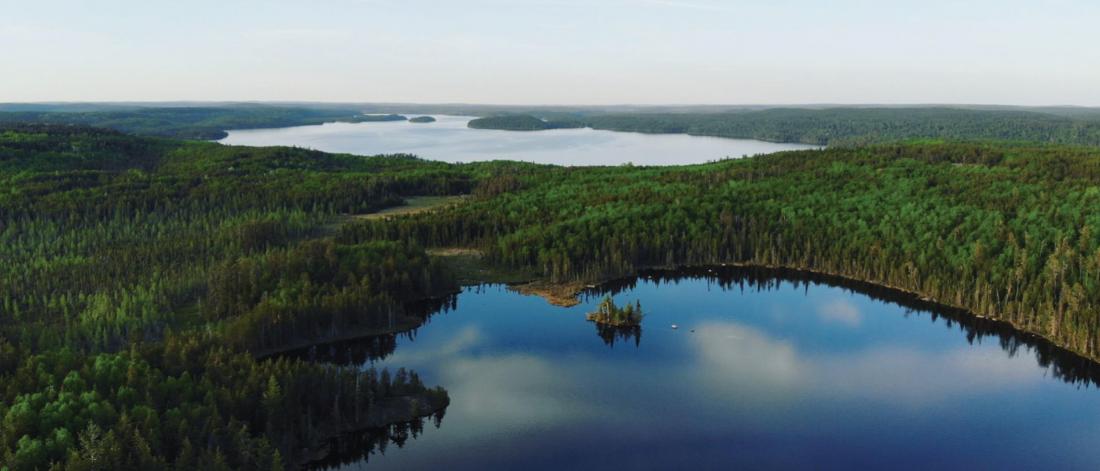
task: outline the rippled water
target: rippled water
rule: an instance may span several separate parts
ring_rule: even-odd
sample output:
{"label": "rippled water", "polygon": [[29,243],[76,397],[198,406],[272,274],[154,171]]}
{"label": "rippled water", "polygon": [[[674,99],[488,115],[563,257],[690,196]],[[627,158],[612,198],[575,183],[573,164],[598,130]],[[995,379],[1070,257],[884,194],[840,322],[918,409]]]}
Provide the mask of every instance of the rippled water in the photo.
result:
{"label": "rippled water", "polygon": [[[467,289],[413,334],[321,348],[309,354],[318,359],[364,361],[355,354],[377,357],[363,366],[413,368],[430,384],[443,385],[453,399],[439,426],[398,433],[402,448],[390,443],[383,453],[353,442],[351,455],[334,457],[347,468],[388,469],[673,469],[749,467],[856,468],[1094,468],[1100,457],[1100,393],[1095,388],[1096,366],[1030,337],[1016,335],[1002,325],[949,312],[933,312],[916,300],[864,286],[843,287],[779,272],[704,270],[662,278],[656,274],[594,290],[582,305],[564,309],[496,285]],[[640,301],[646,315],[640,335],[606,336],[584,318],[607,291],[620,303]]]}
{"label": "rippled water", "polygon": [[424,158],[452,162],[471,162],[503,159],[562,165],[616,165],[628,163],[639,165],[661,165],[690,164],[788,150],[815,148],[807,145],[669,134],[661,135],[617,132],[586,129],[569,129],[528,132],[470,129],[466,125],[471,118],[458,116],[436,116],[438,121],[431,123],[388,122],[340,123],[272,129],[234,130],[220,143],[255,146],[292,145],[330,152],[362,154],[411,153]]}

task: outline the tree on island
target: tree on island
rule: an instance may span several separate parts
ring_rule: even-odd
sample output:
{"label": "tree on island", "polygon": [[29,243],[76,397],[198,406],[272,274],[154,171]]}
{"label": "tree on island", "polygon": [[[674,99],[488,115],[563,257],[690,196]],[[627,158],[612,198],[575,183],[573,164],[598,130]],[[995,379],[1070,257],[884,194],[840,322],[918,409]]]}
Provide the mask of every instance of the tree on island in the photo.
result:
{"label": "tree on island", "polygon": [[628,303],[623,309],[616,306],[610,295],[608,296],[598,305],[597,310],[587,315],[587,320],[602,324],[614,326],[640,326],[643,316],[639,300],[632,305]]}

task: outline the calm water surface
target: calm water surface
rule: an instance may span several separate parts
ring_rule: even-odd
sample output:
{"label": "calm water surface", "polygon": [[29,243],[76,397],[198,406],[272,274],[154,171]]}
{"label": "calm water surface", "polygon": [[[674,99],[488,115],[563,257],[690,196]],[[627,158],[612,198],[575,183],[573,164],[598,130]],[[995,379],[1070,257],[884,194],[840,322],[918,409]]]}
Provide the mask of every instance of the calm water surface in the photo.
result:
{"label": "calm water surface", "polygon": [[329,152],[368,155],[394,153],[410,153],[429,159],[451,162],[466,162],[496,160],[515,160],[558,165],[617,165],[630,162],[639,165],[666,165],[689,164],[788,150],[817,148],[809,145],[771,143],[759,141],[678,135],[655,135],[583,129],[570,129],[529,132],[471,129],[466,126],[471,117],[437,115],[435,123],[383,122],[353,123],[331,123],[320,125],[270,129],[232,130],[221,142],[227,144],[257,146],[283,145],[304,147]]}
{"label": "calm water surface", "polygon": [[363,366],[414,368],[427,383],[448,388],[452,401],[438,429],[429,423],[419,435],[339,466],[351,469],[674,469],[748,467],[877,468],[1095,469],[1100,459],[1100,395],[1073,357],[1064,360],[1033,339],[1006,334],[997,324],[912,309],[915,304],[826,284],[731,272],[709,275],[705,271],[674,279],[645,278],[613,288],[617,303],[640,301],[646,314],[640,337],[604,338],[583,318],[603,296],[596,292],[575,308],[553,307],[540,298],[520,295],[498,285],[469,288],[456,297],[453,309],[435,315],[413,335],[391,338],[393,352]]}

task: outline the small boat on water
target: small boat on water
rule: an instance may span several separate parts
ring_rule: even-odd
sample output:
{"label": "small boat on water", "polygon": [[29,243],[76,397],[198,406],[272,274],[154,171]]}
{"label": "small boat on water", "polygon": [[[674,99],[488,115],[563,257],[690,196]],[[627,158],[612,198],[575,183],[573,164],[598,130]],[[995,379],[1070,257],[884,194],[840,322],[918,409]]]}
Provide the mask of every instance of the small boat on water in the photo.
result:
{"label": "small boat on water", "polygon": [[672,324],[671,327],[673,329],[678,329],[678,325],[676,324]]}

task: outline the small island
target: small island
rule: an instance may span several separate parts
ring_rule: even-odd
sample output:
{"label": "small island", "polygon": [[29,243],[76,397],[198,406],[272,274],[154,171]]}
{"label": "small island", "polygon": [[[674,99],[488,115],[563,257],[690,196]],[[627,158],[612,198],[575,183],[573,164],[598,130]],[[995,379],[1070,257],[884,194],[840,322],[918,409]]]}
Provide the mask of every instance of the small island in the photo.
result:
{"label": "small island", "polygon": [[429,116],[418,116],[407,120],[411,123],[431,123],[436,121],[435,117]]}
{"label": "small island", "polygon": [[627,327],[640,326],[643,316],[640,302],[636,301],[633,305],[629,304],[622,308],[620,308],[615,304],[610,296],[607,296],[598,306],[596,311],[588,314],[586,319],[598,324],[615,327]]}
{"label": "small island", "polygon": [[467,127],[477,129],[485,129],[519,131],[532,131],[583,127],[583,124],[578,121],[574,121],[556,120],[552,121],[539,118],[531,115],[521,114],[504,115],[492,116],[474,119],[469,122]]}
{"label": "small island", "polygon": [[395,114],[365,114],[360,116],[355,117],[353,121],[356,122],[381,122],[402,121],[409,120],[406,116]]}

